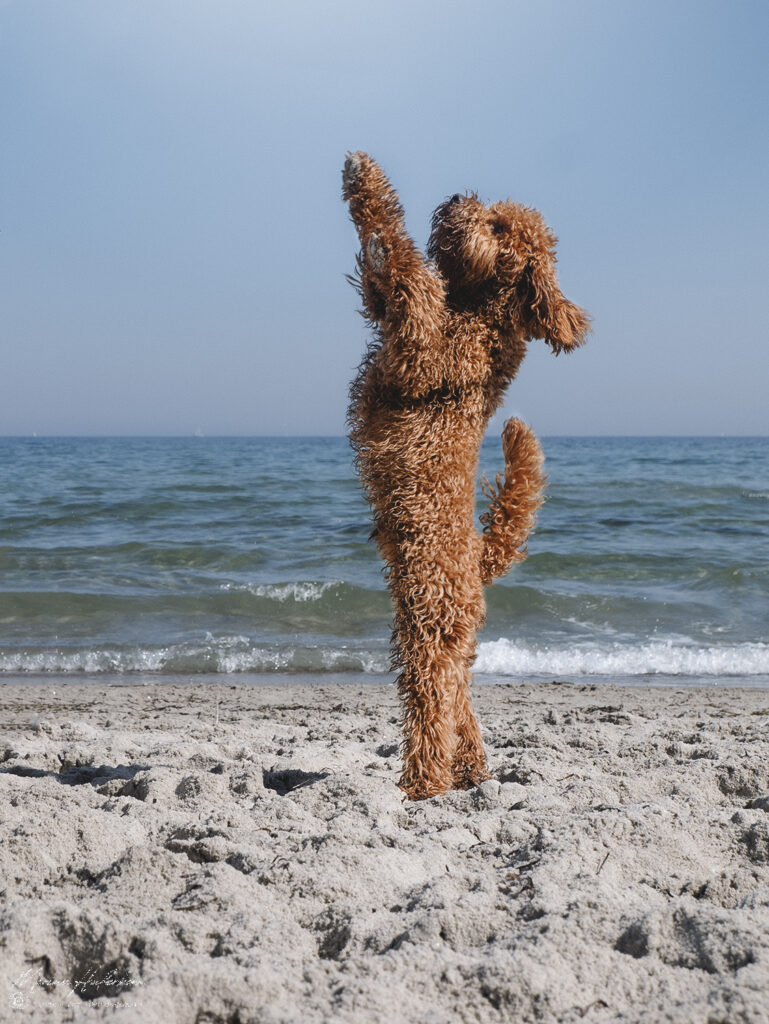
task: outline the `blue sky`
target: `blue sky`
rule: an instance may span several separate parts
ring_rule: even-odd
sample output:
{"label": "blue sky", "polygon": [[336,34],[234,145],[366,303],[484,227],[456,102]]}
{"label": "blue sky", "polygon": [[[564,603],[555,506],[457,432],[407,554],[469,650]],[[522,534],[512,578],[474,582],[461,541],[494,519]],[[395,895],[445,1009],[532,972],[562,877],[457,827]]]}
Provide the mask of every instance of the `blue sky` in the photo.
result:
{"label": "blue sky", "polygon": [[342,434],[347,386],[365,346],[365,329],[344,274],[352,269],[357,242],[338,193],[345,150],[363,148],[379,159],[400,191],[411,233],[424,245],[431,211],[444,196],[471,187],[490,200],[506,196],[539,208],[560,237],[560,277],[565,293],[592,313],[595,331],[587,348],[556,360],[542,343],[533,345],[500,415],[523,414],[540,434],[769,433],[767,128],[769,3],[678,0],[539,0],[535,3],[398,0],[384,4],[288,0],[283,6],[242,0],[0,0],[0,345],[0,434]]}

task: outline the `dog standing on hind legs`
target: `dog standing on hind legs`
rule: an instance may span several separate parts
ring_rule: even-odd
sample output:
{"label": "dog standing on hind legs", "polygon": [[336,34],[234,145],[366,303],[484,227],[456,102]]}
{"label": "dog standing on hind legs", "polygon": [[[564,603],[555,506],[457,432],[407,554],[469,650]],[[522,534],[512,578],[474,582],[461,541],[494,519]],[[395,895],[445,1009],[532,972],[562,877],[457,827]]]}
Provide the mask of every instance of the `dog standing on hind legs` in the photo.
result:
{"label": "dog standing on hind legs", "polygon": [[485,618],[484,587],[526,556],[526,541],[542,499],[544,479],[540,446],[526,424],[511,418],[502,434],[506,473],[497,475],[497,487],[484,486],[492,504],[482,516],[483,535],[475,527],[475,484],[479,452],[487,424],[524,357],[528,340],[543,338],[557,354],[583,344],[590,325],[585,312],[562,296],[555,273],[555,238],[537,211],[506,200],[486,206],[472,193],[454,195],[435,209],[426,260],[406,232],[399,198],[377,163],[364,152],[348,154],[343,173],[343,193],[361,242],[354,282],[363,300],[363,314],[375,332],[352,387],[348,421],[358,470],[374,515],[374,536],[383,558],[394,607],[393,658],[404,715],[403,770],[399,785],[411,799],[419,799],[475,784],[489,777],[486,757],[469,690],[477,633]]}

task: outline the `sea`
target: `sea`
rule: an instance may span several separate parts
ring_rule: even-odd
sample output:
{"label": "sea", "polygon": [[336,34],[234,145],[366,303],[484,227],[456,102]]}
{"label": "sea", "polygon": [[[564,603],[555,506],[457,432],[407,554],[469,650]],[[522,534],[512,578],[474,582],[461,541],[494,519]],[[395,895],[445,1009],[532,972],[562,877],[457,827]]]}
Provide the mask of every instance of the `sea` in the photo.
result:
{"label": "sea", "polygon": [[[388,681],[391,607],[365,504],[345,438],[14,438],[0,438],[0,682],[62,680],[102,682],[190,678],[210,682]],[[640,684],[769,686],[769,437],[546,437],[543,441],[550,484],[526,561],[486,591],[488,612],[473,672],[480,683],[556,680]],[[481,468],[491,480],[502,466],[501,442],[489,437],[482,447]],[[479,513],[487,503],[479,491]]]}

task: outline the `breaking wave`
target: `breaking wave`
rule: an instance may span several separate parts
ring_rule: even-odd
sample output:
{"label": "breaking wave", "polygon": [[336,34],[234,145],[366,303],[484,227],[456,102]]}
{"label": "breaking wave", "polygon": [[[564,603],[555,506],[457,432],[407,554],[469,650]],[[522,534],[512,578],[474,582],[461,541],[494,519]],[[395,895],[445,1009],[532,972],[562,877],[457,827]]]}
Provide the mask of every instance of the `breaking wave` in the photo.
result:
{"label": "breaking wave", "polygon": [[669,640],[635,644],[585,644],[560,648],[554,646],[528,647],[502,639],[481,644],[474,670],[480,673],[510,676],[634,676],[657,675],[692,677],[769,675],[769,644],[763,643],[700,647]]}
{"label": "breaking wave", "polygon": [[[188,642],[164,646],[82,648],[20,648],[0,653],[0,673],[41,675],[120,674],[201,675],[210,674],[335,673],[380,674],[389,671],[389,653],[385,644],[334,645],[318,644],[257,644],[244,637],[223,637],[196,643]],[[663,676],[689,678],[769,676],[769,643],[698,647],[671,640],[632,644],[590,644],[529,646],[503,638],[481,643],[473,671],[482,676],[526,678],[619,677]]]}
{"label": "breaking wave", "polygon": [[299,603],[318,601],[328,590],[341,590],[345,586],[343,581],[331,581],[322,583],[310,582],[297,582],[277,584],[234,584],[228,583],[221,586],[222,591],[243,591],[257,597],[270,599],[283,603],[290,600]]}
{"label": "breaking wave", "polygon": [[95,649],[22,649],[0,653],[0,674],[61,675],[121,674],[195,675],[253,673],[382,673],[388,671],[388,651],[346,646],[333,647],[306,645],[253,645],[245,639],[235,638],[200,644],[185,643],[163,647],[150,646],[138,648],[107,647]]}

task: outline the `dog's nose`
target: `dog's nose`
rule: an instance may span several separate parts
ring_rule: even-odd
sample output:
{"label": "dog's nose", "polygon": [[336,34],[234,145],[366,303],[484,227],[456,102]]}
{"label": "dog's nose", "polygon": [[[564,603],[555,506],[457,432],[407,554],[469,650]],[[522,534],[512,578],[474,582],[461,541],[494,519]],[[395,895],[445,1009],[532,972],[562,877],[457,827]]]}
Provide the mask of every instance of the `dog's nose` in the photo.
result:
{"label": "dog's nose", "polygon": [[456,193],[450,198],[449,203],[449,204],[453,204],[457,203],[461,201],[462,197],[460,194]]}

